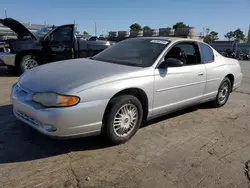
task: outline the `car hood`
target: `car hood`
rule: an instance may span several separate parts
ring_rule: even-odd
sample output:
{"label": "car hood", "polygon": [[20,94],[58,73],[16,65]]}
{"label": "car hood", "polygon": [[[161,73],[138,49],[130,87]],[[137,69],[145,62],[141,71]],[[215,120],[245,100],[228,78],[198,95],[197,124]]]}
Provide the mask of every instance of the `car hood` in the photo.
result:
{"label": "car hood", "polygon": [[20,77],[19,82],[23,87],[30,90],[34,92],[46,92],[51,91],[64,94],[70,93],[73,89],[74,91],[78,88],[82,90],[102,84],[115,81],[121,79],[125,78],[124,75],[129,76],[129,73],[133,73],[143,68],[138,67],[128,66],[110,63],[81,58],[81,59],[66,60],[47,64],[37,67],[27,71]]}
{"label": "car hood", "polygon": [[11,18],[6,18],[4,19],[0,19],[0,23],[5,26],[10,28],[12,30],[18,35],[29,34],[33,39],[37,39],[26,27],[16,20]]}

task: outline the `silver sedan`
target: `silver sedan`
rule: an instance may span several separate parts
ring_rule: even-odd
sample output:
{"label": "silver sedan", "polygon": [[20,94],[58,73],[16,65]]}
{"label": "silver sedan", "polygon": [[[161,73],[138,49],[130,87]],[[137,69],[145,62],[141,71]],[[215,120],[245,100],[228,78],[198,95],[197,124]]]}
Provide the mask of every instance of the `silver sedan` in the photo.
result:
{"label": "silver sedan", "polygon": [[29,70],[22,75],[17,83],[13,85],[12,92],[13,112],[17,118],[44,134],[55,137],[73,137],[105,134],[108,140],[114,144],[124,143],[136,133],[143,119],[147,120],[168,113],[190,106],[202,103],[209,102],[215,107],[221,107],[227,102],[231,92],[240,86],[242,79],[241,68],[237,60],[224,57],[206,43],[189,39],[157,37],[144,37],[124,40],[89,59],[81,59],[67,60],[44,65]]}

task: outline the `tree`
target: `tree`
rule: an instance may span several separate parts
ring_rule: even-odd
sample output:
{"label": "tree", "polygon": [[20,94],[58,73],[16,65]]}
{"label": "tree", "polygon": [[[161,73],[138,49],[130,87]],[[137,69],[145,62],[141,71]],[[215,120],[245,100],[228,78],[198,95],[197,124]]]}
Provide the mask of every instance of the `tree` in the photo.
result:
{"label": "tree", "polygon": [[234,38],[234,32],[230,31],[227,33],[225,33],[227,34],[223,36],[228,39],[230,41],[232,41],[230,40]]}
{"label": "tree", "polygon": [[141,31],[142,29],[141,25],[137,23],[135,23],[131,25],[130,28],[131,31]]}
{"label": "tree", "polygon": [[176,24],[172,26],[174,30],[175,29],[176,30],[180,28],[183,28],[190,27],[182,22],[177,22]]}
{"label": "tree", "polygon": [[214,31],[211,31],[210,33],[205,36],[204,37],[203,41],[207,43],[209,43],[219,39],[218,37],[218,33]]}
{"label": "tree", "polygon": [[244,40],[245,39],[245,35],[244,35],[243,31],[240,30],[242,29],[238,29],[233,32],[234,36],[234,38],[240,40]]}
{"label": "tree", "polygon": [[212,40],[212,42],[219,39],[218,36],[218,32],[212,31],[211,30],[210,34],[209,34]]}
{"label": "tree", "polygon": [[209,35],[210,31],[210,29],[208,28],[203,28],[203,30],[204,36],[205,36]]}
{"label": "tree", "polygon": [[85,31],[83,33],[84,35],[88,35],[89,33]]}
{"label": "tree", "polygon": [[143,29],[144,30],[150,30],[152,29],[148,26],[144,26]]}

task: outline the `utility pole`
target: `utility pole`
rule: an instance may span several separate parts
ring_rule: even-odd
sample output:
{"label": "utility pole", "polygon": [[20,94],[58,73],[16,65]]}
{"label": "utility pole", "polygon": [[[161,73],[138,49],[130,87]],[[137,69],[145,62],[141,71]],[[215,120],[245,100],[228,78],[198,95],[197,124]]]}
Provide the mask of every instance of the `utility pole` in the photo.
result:
{"label": "utility pole", "polygon": [[96,21],[95,24],[95,36],[97,36],[97,32]]}
{"label": "utility pole", "polygon": [[7,18],[7,10],[5,10],[5,18]]}

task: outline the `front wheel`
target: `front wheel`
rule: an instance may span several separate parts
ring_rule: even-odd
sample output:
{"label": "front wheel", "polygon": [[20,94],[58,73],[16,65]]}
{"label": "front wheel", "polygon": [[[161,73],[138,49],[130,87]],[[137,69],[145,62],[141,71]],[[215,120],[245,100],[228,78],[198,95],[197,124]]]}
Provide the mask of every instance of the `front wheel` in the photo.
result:
{"label": "front wheel", "polygon": [[221,107],[227,103],[225,102],[227,102],[231,91],[232,85],[231,86],[231,82],[227,77],[225,78],[224,78],[219,87],[218,92],[216,98],[212,103],[213,106],[216,107]]}
{"label": "front wheel", "polygon": [[141,124],[143,115],[143,111],[141,103],[137,98],[131,95],[122,95],[124,96],[119,96],[111,100],[110,105],[109,104],[110,109],[104,121],[104,126],[107,137],[111,144],[119,144],[123,143],[127,141],[132,137],[133,137],[139,128]]}
{"label": "front wheel", "polygon": [[19,69],[21,74],[28,70],[33,68],[39,66],[39,63],[36,56],[30,55],[27,55],[23,56],[20,62],[20,66]]}

